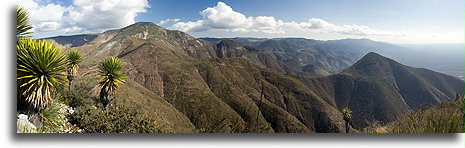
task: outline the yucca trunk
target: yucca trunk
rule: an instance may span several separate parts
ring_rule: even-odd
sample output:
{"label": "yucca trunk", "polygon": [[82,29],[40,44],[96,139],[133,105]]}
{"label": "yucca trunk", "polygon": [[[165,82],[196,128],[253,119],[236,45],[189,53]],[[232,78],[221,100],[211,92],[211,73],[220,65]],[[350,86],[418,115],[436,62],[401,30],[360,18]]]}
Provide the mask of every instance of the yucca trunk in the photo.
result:
{"label": "yucca trunk", "polygon": [[113,94],[112,92],[107,90],[106,88],[102,88],[100,92],[100,93],[99,97],[104,109],[108,110],[108,104],[112,101],[114,97],[113,98]]}
{"label": "yucca trunk", "polygon": [[349,122],[347,121],[346,120],[345,125],[346,133],[349,133]]}
{"label": "yucca trunk", "polygon": [[68,81],[69,85],[68,83],[68,90],[71,91],[72,80],[73,81],[74,80],[74,76],[70,75],[67,76]]}

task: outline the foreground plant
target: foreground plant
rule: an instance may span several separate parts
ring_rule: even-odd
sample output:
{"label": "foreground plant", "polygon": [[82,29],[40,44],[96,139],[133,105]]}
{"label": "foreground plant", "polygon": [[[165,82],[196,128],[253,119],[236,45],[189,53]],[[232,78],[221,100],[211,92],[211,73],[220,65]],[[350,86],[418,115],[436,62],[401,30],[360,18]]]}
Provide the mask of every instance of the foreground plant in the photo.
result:
{"label": "foreground plant", "polygon": [[66,56],[57,45],[44,40],[40,40],[28,38],[19,40],[17,46],[17,65],[18,63],[17,76],[19,89],[19,93],[21,101],[25,101],[35,109],[39,109],[44,108],[52,102],[52,96],[56,90],[55,86],[58,84],[62,85],[65,80],[68,62]]}
{"label": "foreground plant", "polygon": [[399,118],[395,121],[388,124],[387,127],[389,133],[459,133],[463,132],[463,99],[457,99],[449,102],[444,102],[425,109],[421,108],[416,111],[414,111],[405,116]]}
{"label": "foreground plant", "polygon": [[71,117],[71,122],[81,129],[86,133],[163,133],[172,132],[169,130],[165,130],[163,125],[158,125],[154,119],[139,112],[133,107],[127,107],[120,105],[110,106],[108,110],[101,110],[94,106],[90,105],[80,106],[76,111],[75,115]]}
{"label": "foreground plant", "polygon": [[75,50],[72,50],[68,52],[67,57],[70,62],[69,64],[68,75],[67,77],[69,81],[69,89],[71,89],[71,84],[77,74],[79,66],[79,65],[82,61],[82,57],[80,53],[79,52]]}
{"label": "foreground plant", "polygon": [[113,98],[114,89],[115,91],[119,86],[119,84],[124,84],[126,75],[123,72],[124,63],[119,59],[115,57],[110,57],[106,59],[105,59],[100,63],[99,68],[99,75],[103,77],[103,80],[100,81],[100,84],[102,87],[100,91],[100,95],[99,95],[101,103],[103,104],[104,108],[106,108],[109,103]]}
{"label": "foreground plant", "polygon": [[397,118],[396,120],[386,124],[380,124],[376,122],[367,128],[363,129],[363,132],[368,133],[462,133],[464,130],[463,125],[464,110],[463,112],[464,98],[456,99],[451,101],[445,102],[428,107],[424,106],[415,111],[412,111],[403,116]]}
{"label": "foreground plant", "polygon": [[33,28],[30,24],[29,26],[29,13],[22,8],[18,6],[17,7],[17,37],[20,37],[31,33],[33,33],[28,30],[31,30]]}

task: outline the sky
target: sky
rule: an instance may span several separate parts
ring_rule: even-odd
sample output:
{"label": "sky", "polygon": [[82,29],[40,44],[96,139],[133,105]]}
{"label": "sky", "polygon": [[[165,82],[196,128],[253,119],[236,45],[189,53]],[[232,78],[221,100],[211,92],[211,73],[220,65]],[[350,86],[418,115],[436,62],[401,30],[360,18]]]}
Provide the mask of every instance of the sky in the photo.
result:
{"label": "sky", "polygon": [[458,0],[336,0],[226,0],[219,1],[215,0],[64,0],[60,1],[50,0],[17,0],[18,4],[30,12],[30,23],[35,27],[33,36],[38,38],[62,35],[69,35],[89,33],[99,33],[107,30],[121,28],[137,22],[152,22],[168,29],[185,31],[195,37],[258,37],[265,38],[298,37],[321,40],[331,40],[349,38],[366,38],[377,41],[402,44],[449,43],[464,43],[464,0]]}

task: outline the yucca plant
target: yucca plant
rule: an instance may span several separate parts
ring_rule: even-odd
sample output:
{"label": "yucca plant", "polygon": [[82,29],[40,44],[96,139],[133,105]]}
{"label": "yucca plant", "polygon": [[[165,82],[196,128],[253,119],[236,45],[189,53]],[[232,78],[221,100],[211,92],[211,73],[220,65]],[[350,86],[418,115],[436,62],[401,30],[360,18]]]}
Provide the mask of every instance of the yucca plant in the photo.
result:
{"label": "yucca plant", "polygon": [[52,96],[55,91],[55,85],[59,84],[63,85],[66,76],[65,72],[68,70],[68,61],[65,54],[62,52],[60,47],[45,40],[40,40],[28,38],[23,39],[18,41],[17,46],[17,75],[20,99],[21,99],[36,109],[44,108],[52,102]]}
{"label": "yucca plant", "polygon": [[33,27],[27,23],[29,23],[29,13],[22,8],[18,6],[17,7],[17,36],[18,38],[25,35],[32,33],[32,32],[28,31],[31,30]]}
{"label": "yucca plant", "polygon": [[114,57],[110,57],[105,59],[100,63],[99,68],[99,75],[103,77],[103,78],[100,82],[101,88],[99,97],[102,104],[103,104],[104,108],[106,108],[109,103],[113,98],[113,96],[114,90],[118,88],[120,84],[124,84],[126,75],[123,73],[124,63],[118,58]]}
{"label": "yucca plant", "polygon": [[74,79],[74,78],[77,74],[79,66],[79,65],[82,61],[82,57],[80,53],[79,52],[75,50],[72,50],[68,52],[67,57],[70,63],[69,62],[68,71],[68,75],[67,77],[69,81],[69,91],[71,88],[71,84]]}
{"label": "yucca plant", "polygon": [[344,107],[342,110],[343,115],[343,119],[346,123],[345,125],[346,129],[346,133],[349,133],[349,123],[352,117],[352,109],[351,111],[348,107]]}

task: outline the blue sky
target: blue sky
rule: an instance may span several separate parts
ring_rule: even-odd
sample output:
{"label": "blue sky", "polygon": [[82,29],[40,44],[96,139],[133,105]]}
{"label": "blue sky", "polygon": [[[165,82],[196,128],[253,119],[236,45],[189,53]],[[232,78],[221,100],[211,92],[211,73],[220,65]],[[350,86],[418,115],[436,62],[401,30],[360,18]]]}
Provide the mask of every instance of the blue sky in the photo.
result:
{"label": "blue sky", "polygon": [[[395,43],[463,43],[464,25],[464,0],[378,0],[371,1],[363,0],[334,0],[330,1],[318,0],[226,0],[219,1],[213,0],[107,0],[98,1],[78,0],[55,1],[51,0],[18,0],[18,5],[25,5],[26,9],[31,11],[31,22],[35,27],[35,36],[39,37],[99,32],[110,29],[120,28],[135,22],[153,22],[169,29],[182,30],[196,37],[238,37],[301,37],[324,40],[348,38],[368,38],[374,40]],[[89,11],[89,7],[96,8]],[[39,19],[45,17],[50,19]]]}

